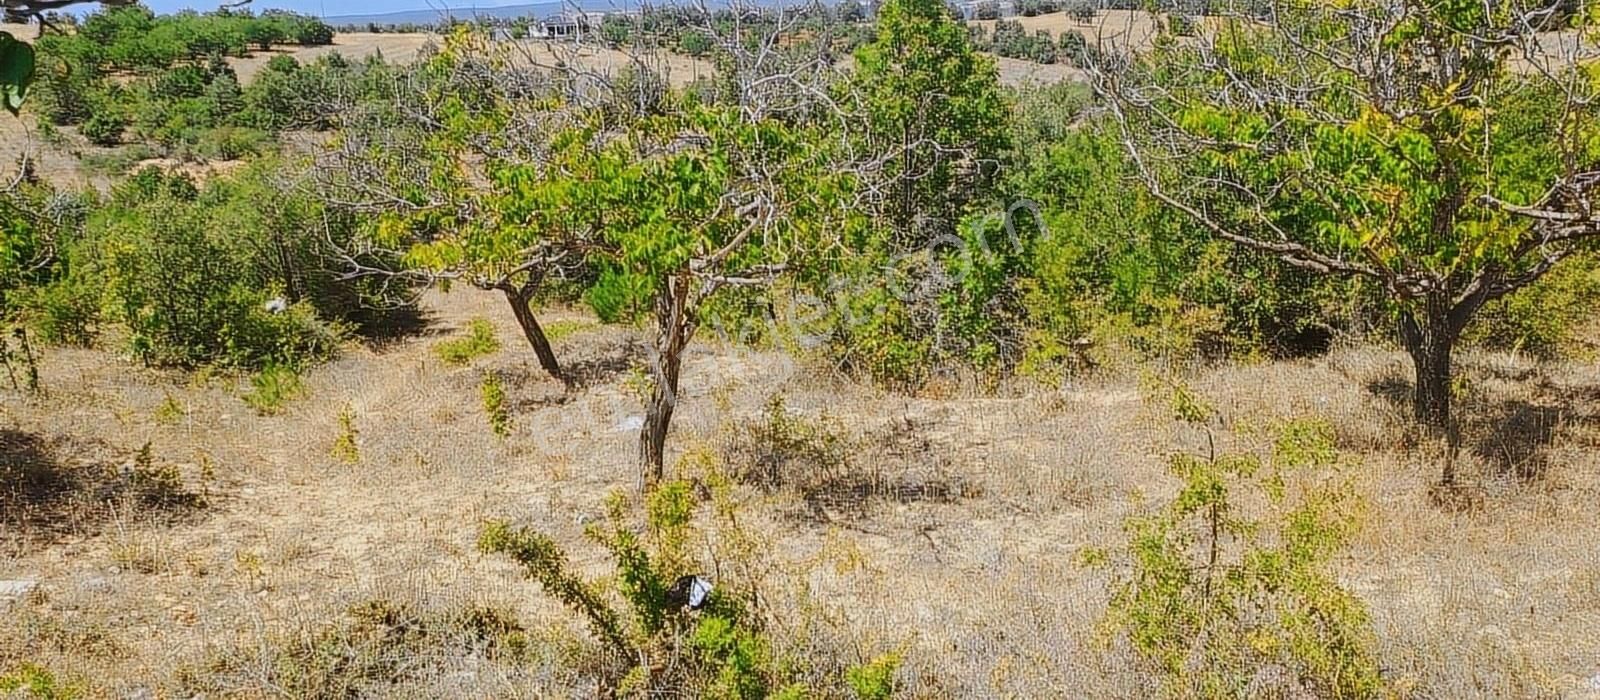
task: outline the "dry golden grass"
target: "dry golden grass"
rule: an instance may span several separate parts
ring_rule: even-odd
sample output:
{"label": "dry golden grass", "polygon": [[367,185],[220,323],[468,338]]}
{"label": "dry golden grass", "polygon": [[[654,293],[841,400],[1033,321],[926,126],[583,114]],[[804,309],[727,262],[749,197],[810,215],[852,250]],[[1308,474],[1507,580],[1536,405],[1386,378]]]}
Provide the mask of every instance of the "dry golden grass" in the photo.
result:
{"label": "dry golden grass", "polygon": [[[632,330],[584,325],[556,345],[582,380],[571,395],[539,373],[524,349],[512,344],[468,367],[450,367],[433,356],[432,343],[482,315],[508,339],[517,333],[494,296],[456,292],[430,297],[434,332],[377,350],[358,347],[305,377],[309,394],[275,417],[259,417],[239,399],[241,379],[147,371],[100,351],[53,349],[44,362],[45,400],[0,393],[0,422],[44,442],[59,462],[115,460],[149,442],[159,463],[177,465],[189,489],[207,492],[207,506],[179,519],[122,511],[0,553],[0,579],[36,579],[40,589],[0,620],[0,670],[28,660],[90,685],[95,696],[202,689],[221,694],[268,695],[286,647],[352,623],[348,608],[376,599],[426,612],[492,607],[531,629],[544,656],[512,664],[472,644],[413,651],[422,659],[390,692],[410,696],[534,697],[593,693],[561,659],[583,630],[506,563],[473,551],[474,530],[485,518],[512,517],[553,535],[589,575],[605,574],[608,563],[580,537],[584,523],[602,517],[607,493],[634,483],[635,432],[621,428],[640,408],[623,378],[643,357]],[[871,489],[849,481],[816,503],[795,489],[746,489],[746,524],[763,538],[773,606],[795,626],[782,632],[785,643],[863,658],[888,649],[906,649],[905,686],[912,695],[972,697],[1141,696],[1148,682],[1095,640],[1106,595],[1104,573],[1079,566],[1078,553],[1120,541],[1122,518],[1173,490],[1162,456],[1179,445],[1169,420],[1143,402],[1136,379],[1010,392],[1010,398],[894,396],[815,374],[784,355],[699,345],[686,363],[685,395],[671,445],[677,453],[716,454],[736,427],[761,418],[768,396],[781,393],[791,415],[840,426]],[[1341,349],[1317,360],[1235,366],[1204,372],[1193,382],[1241,432],[1293,416],[1322,415],[1338,425],[1341,447],[1361,459],[1356,481],[1368,507],[1364,528],[1337,565],[1340,578],[1372,608],[1388,678],[1409,697],[1578,697],[1600,670],[1600,561],[1592,538],[1600,524],[1600,384],[1591,365],[1541,365],[1508,356],[1467,354],[1469,420],[1462,476],[1480,497],[1475,511],[1444,512],[1427,499],[1439,466],[1413,448],[1399,403],[1407,366],[1399,353],[1366,347]],[[514,432],[506,440],[494,436],[477,400],[479,370],[505,376]],[[359,434],[359,460],[352,464],[333,453],[347,409]],[[898,488],[942,479],[959,489]],[[548,320],[582,319],[579,313],[556,310]]]}
{"label": "dry golden grass", "polygon": [[229,63],[234,69],[242,83],[248,83],[270,59],[277,55],[290,55],[304,64],[322,56],[336,53],[352,60],[360,60],[376,54],[391,62],[408,63],[415,59],[421,48],[431,42],[438,43],[439,37],[430,34],[374,33],[337,33],[331,45],[304,47],[296,46],[282,47],[266,52],[255,52],[244,58],[229,58]]}
{"label": "dry golden grass", "polygon": [[[1101,10],[1089,22],[1080,22],[1070,17],[1064,11],[1030,17],[1017,16],[1006,19],[1020,23],[1030,35],[1038,30],[1045,30],[1058,39],[1063,32],[1070,31],[1082,34],[1091,45],[1103,45],[1109,47],[1127,47],[1139,50],[1150,48],[1158,31],[1158,16],[1146,11],[1132,10]],[[983,28],[991,33],[997,20],[976,20],[969,23]]]}

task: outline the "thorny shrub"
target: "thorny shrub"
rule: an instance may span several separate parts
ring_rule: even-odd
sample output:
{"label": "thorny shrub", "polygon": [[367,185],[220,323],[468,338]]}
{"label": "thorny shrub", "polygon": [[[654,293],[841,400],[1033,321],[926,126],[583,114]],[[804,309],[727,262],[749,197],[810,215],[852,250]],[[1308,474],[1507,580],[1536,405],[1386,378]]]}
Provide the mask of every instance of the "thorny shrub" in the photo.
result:
{"label": "thorny shrub", "polygon": [[1128,544],[1113,553],[1090,550],[1085,556],[1092,563],[1115,565],[1118,574],[1103,627],[1111,638],[1123,640],[1160,680],[1165,691],[1175,697],[1242,698],[1284,694],[1334,698],[1377,698],[1386,693],[1374,653],[1375,637],[1364,603],[1337,584],[1328,564],[1356,528],[1358,505],[1340,474],[1344,461],[1333,445],[1333,428],[1322,420],[1302,419],[1281,424],[1267,453],[1219,451],[1212,428],[1213,410],[1181,386],[1173,389],[1172,411],[1180,421],[1199,430],[1207,447],[1203,453],[1176,453],[1169,458],[1169,469],[1184,482],[1176,497],[1156,512],[1127,520]]}

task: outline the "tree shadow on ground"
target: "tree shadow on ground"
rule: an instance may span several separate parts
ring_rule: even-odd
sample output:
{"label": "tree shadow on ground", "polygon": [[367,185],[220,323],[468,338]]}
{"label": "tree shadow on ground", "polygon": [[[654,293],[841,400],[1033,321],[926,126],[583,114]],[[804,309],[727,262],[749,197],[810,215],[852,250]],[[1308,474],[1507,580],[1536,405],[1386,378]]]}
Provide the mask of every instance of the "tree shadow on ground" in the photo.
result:
{"label": "tree shadow on ground", "polygon": [[205,499],[187,488],[173,465],[158,464],[144,451],[120,460],[105,445],[80,443],[59,438],[53,439],[14,429],[0,429],[0,546],[12,548],[47,545],[71,535],[91,535],[100,531],[113,516],[129,518],[177,518],[205,507]]}
{"label": "tree shadow on ground", "polygon": [[[1549,467],[1548,449],[1562,437],[1581,427],[1600,425],[1593,408],[1600,404],[1600,385],[1563,386],[1553,383],[1536,368],[1503,367],[1490,364],[1464,364],[1459,370],[1471,389],[1456,398],[1453,410],[1456,419],[1462,453],[1480,460],[1495,475],[1531,482],[1544,477]],[[1410,416],[1413,383],[1398,375],[1390,374],[1366,383],[1367,390]]]}
{"label": "tree shadow on ground", "polygon": [[926,422],[900,419],[858,437],[847,437],[826,416],[813,418],[787,412],[770,408],[766,418],[744,421],[725,433],[721,457],[735,479],[768,492],[786,492],[796,496],[800,507],[788,513],[793,520],[816,524],[846,524],[870,517],[880,505],[921,503],[948,504],[982,495],[979,488],[954,472],[951,453],[928,438]]}
{"label": "tree shadow on ground", "polygon": [[880,504],[908,504],[917,503],[950,504],[981,495],[973,486],[958,478],[946,476],[894,474],[872,471],[831,475],[798,490],[808,520],[818,523],[827,523],[864,518],[870,515],[874,507]]}
{"label": "tree shadow on ground", "polygon": [[30,513],[51,513],[57,511],[60,505],[80,489],[80,476],[72,470],[64,469],[56,459],[49,445],[37,435],[10,429],[0,429],[0,518],[7,522]]}
{"label": "tree shadow on ground", "polygon": [[1388,374],[1382,377],[1367,382],[1365,387],[1368,392],[1392,405],[1398,409],[1410,410],[1414,383],[1400,376],[1393,374]]}
{"label": "tree shadow on ground", "polygon": [[1520,400],[1494,401],[1470,411],[1462,420],[1463,447],[1494,467],[1498,473],[1527,481],[1542,478],[1549,467],[1548,448],[1573,419],[1571,410],[1562,406],[1542,405]]}
{"label": "tree shadow on ground", "polygon": [[381,353],[396,348],[406,341],[419,337],[443,335],[445,330],[436,326],[433,314],[417,307],[394,308],[361,320],[354,332],[360,342],[375,353]]}
{"label": "tree shadow on ground", "polygon": [[518,412],[537,410],[567,404],[587,389],[615,382],[631,369],[642,364],[645,358],[645,348],[633,338],[574,353],[563,364],[564,383],[552,377],[536,366],[529,364],[497,370],[497,374],[518,396],[513,405]]}
{"label": "tree shadow on ground", "polygon": [[568,385],[575,392],[615,381],[631,369],[644,363],[647,355],[645,346],[635,338],[628,338],[604,346],[592,352],[577,355],[564,369],[568,379]]}

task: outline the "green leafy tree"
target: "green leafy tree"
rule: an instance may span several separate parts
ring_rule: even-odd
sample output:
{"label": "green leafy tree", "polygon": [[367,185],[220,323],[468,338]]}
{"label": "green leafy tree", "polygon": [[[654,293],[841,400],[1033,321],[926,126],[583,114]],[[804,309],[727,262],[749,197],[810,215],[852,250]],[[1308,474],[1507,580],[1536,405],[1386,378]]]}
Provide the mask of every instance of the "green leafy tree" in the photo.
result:
{"label": "green leafy tree", "polygon": [[[346,206],[378,215],[366,239],[369,249],[391,251],[401,264],[398,269],[351,262],[352,274],[405,280],[418,284],[465,284],[502,293],[542,368],[557,380],[567,378],[532,305],[561,281],[580,287],[587,273],[584,255],[592,229],[573,217],[601,215],[598,203],[584,202],[552,209],[546,200],[565,183],[563,157],[583,147],[564,138],[576,116],[552,95],[509,94],[481,58],[482,39],[463,31],[451,37],[438,55],[411,70],[410,75],[429,96],[420,101],[411,95],[392,96],[385,109],[360,111],[361,121],[345,121],[341,148],[331,153],[325,188],[343,198]],[[495,186],[486,188],[477,177],[488,177]],[[434,111],[418,111],[418,102]]]}
{"label": "green leafy tree", "polygon": [[866,7],[858,0],[845,0],[835,6],[834,11],[836,17],[838,21],[846,23],[853,23],[860,22],[866,19]]}
{"label": "green leafy tree", "polygon": [[245,40],[263,51],[269,50],[275,44],[284,42],[290,38],[288,33],[280,23],[268,18],[258,18],[245,23],[243,30]]}
{"label": "green leafy tree", "polygon": [[847,245],[853,254],[839,261],[837,281],[815,292],[830,300],[829,337],[844,366],[891,385],[911,388],[920,382],[941,353],[938,298],[944,272],[941,257],[961,243],[959,223],[992,183],[1008,145],[1008,109],[999,87],[994,60],[976,51],[965,28],[939,0],[890,0],[877,9],[876,38],[856,49],[856,68],[841,101],[858,106],[855,148],[873,162],[863,169],[863,208],[873,216],[873,228],[852,233]]}
{"label": "green leafy tree", "polygon": [[1356,277],[1380,292],[1415,366],[1415,420],[1455,440],[1451,409],[1452,358],[1457,339],[1482,306],[1531,284],[1600,231],[1600,223],[1585,209],[1597,151],[1594,85],[1589,73],[1541,44],[1537,31],[1558,28],[1567,20],[1522,12],[1510,5],[1360,2],[1345,5],[1289,4],[1269,23],[1224,20],[1213,30],[1215,42],[1158,42],[1158,50],[1123,70],[1101,70],[1097,76],[1139,176],[1154,197],[1219,237],[1312,273]]}
{"label": "green leafy tree", "polygon": [[889,0],[878,10],[876,40],[857,49],[853,87],[862,100],[865,113],[865,140],[869,153],[883,154],[881,219],[897,232],[902,247],[916,248],[941,235],[953,233],[965,206],[978,194],[980,186],[994,175],[1007,142],[1007,109],[1000,90],[995,62],[974,50],[964,25],[952,18],[941,0]]}
{"label": "green leafy tree", "polygon": [[508,195],[496,209],[514,217],[567,216],[566,224],[534,228],[588,229],[589,258],[598,275],[585,297],[603,319],[618,320],[648,314],[654,321],[651,388],[639,444],[643,483],[653,483],[663,476],[665,442],[680,390],[680,367],[686,348],[704,320],[702,311],[726,288],[763,288],[780,274],[806,264],[807,256],[839,234],[844,202],[854,183],[852,174],[830,168],[828,142],[821,132],[789,126],[774,119],[747,120],[738,109],[677,105],[665,115],[638,119],[620,132],[607,133],[590,126],[565,137],[560,167],[514,168],[498,175]]}

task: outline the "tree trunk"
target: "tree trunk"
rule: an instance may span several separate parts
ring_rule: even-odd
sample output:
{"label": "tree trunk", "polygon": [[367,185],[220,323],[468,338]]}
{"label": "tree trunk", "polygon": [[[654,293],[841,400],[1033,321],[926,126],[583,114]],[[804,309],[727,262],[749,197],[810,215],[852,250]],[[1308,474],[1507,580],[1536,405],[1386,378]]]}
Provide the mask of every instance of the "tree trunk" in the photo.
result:
{"label": "tree trunk", "polygon": [[641,491],[649,488],[660,481],[664,473],[665,443],[678,395],[682,354],[694,329],[687,308],[689,280],[686,276],[669,279],[666,292],[657,296],[655,313],[658,325],[653,358],[653,385],[640,435]]}
{"label": "tree trunk", "polygon": [[1445,303],[1430,299],[1421,310],[1402,313],[1400,325],[1401,339],[1413,361],[1415,382],[1412,406],[1415,420],[1435,437],[1445,439],[1446,456],[1440,483],[1447,487],[1455,485],[1455,458],[1459,445],[1459,436],[1452,414],[1453,347],[1471,311],[1460,307],[1452,309]]}
{"label": "tree trunk", "polygon": [[1451,404],[1450,387],[1452,376],[1452,351],[1459,330],[1452,327],[1448,314],[1432,308],[1401,314],[1401,339],[1413,361],[1416,380],[1413,398],[1414,419],[1424,427],[1445,433],[1451,428]]}
{"label": "tree trunk", "polygon": [[553,351],[542,329],[530,307],[531,292],[507,286],[502,289],[512,309],[514,315],[527,341],[534,351],[542,368],[551,376],[565,383],[567,380]]}

